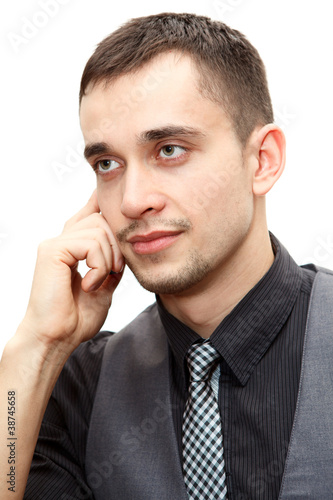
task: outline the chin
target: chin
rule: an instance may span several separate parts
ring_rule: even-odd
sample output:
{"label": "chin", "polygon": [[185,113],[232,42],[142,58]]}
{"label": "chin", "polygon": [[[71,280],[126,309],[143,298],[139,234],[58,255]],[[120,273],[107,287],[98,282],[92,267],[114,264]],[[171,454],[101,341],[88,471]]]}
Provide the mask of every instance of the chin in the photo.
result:
{"label": "chin", "polygon": [[186,262],[182,265],[180,264],[177,269],[170,272],[170,266],[164,263],[165,271],[157,270],[157,264],[151,263],[152,265],[144,269],[134,265],[130,262],[126,263],[131,270],[142,287],[149,291],[159,295],[174,294],[180,294],[192,288],[203,280],[212,269],[210,265],[200,256],[193,252],[188,258]]}

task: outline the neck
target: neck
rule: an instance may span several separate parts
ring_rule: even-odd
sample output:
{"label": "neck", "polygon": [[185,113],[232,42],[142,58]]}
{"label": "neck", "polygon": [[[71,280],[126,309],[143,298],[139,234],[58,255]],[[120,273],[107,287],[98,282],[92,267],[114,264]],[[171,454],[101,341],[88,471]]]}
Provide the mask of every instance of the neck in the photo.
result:
{"label": "neck", "polygon": [[258,282],[264,276],[271,266],[274,260],[274,256],[267,228],[260,235],[256,234],[256,237],[247,239],[218,271],[214,270],[204,281],[184,293],[176,295],[165,295],[159,296],[165,308],[178,319],[204,338],[209,338],[215,329],[240,301]]}

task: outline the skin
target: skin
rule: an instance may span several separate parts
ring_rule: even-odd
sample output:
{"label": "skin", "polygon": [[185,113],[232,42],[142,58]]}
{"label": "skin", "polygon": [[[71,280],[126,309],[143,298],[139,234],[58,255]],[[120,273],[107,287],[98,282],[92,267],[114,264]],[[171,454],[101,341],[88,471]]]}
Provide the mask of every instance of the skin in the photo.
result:
{"label": "skin", "polygon": [[[87,204],[67,222],[61,235],[53,239],[44,242],[39,246],[36,266],[29,303],[26,314],[13,338],[6,345],[0,362],[0,399],[3,403],[0,407],[0,432],[3,443],[8,443],[8,416],[6,403],[9,391],[15,391],[16,408],[15,419],[15,491],[9,491],[7,482],[9,470],[8,457],[8,448],[4,446],[0,448],[0,498],[4,500],[22,500],[33,454],[43,416],[54,385],[68,357],[80,343],[93,337],[100,329],[105,319],[112,300],[112,295],[121,277],[121,273],[110,276],[111,267],[119,272],[123,265],[123,258],[107,223],[100,213],[95,191]],[[91,271],[82,279],[77,270],[78,260],[90,261]]]}
{"label": "skin", "polygon": [[[272,264],[273,255],[268,235],[263,194],[270,188],[282,171],[284,161],[282,132],[274,127],[257,127],[245,149],[240,144],[232,126],[222,107],[202,96],[198,88],[198,75],[190,58],[173,53],[162,55],[134,75],[125,75],[108,86],[98,85],[89,89],[81,104],[81,125],[87,146],[85,155],[97,173],[98,202],[103,215],[117,239],[121,253],[141,284],[149,290],[157,293],[168,310],[203,336],[208,337],[220,321],[263,275]],[[274,148],[273,171],[269,171],[269,184],[263,189],[262,168],[268,169],[266,153],[260,153],[259,148]],[[144,89],[149,75],[155,73],[162,74],[163,78],[146,92],[134,93],[132,89]],[[131,239],[157,232],[155,244],[139,245]],[[126,111],[121,114],[112,112],[120,101]],[[183,129],[188,133],[171,132],[167,127]],[[97,142],[93,137],[97,130],[99,134]],[[147,131],[160,132],[148,136]]]}
{"label": "skin", "polygon": [[[17,397],[16,432],[16,491],[8,491],[7,479],[8,455],[6,446],[0,447],[0,499],[22,500],[40,426],[51,392],[66,360],[80,343],[93,337],[103,324],[111,304],[113,294],[121,278],[124,262],[129,265],[143,286],[158,293],[169,311],[204,337],[209,337],[219,323],[266,272],[274,260],[268,235],[265,210],[265,195],[280,176],[285,163],[285,145],[283,133],[273,124],[256,127],[245,148],[241,146],[222,107],[202,97],[197,85],[197,74],[191,60],[174,53],[169,53],[157,58],[134,74],[121,77],[108,86],[100,85],[90,87],[81,104],[81,124],[86,143],[86,153],[91,164],[101,170],[97,175],[97,189],[83,208],[66,223],[61,235],[40,244],[27,312],[14,336],[5,347],[0,365],[0,401],[7,401],[8,391],[15,390]],[[6,404],[0,404],[0,433],[3,444],[7,439],[8,416]],[[77,270],[79,260],[85,260],[90,270],[83,279]]]}

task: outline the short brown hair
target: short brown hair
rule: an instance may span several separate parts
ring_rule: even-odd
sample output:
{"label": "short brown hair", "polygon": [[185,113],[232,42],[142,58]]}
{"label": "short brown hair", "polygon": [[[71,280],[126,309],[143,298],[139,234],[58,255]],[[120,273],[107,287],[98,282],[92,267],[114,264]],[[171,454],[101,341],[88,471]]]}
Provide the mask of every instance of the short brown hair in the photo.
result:
{"label": "short brown hair", "polygon": [[82,76],[80,91],[80,102],[86,91],[89,84],[108,83],[118,77],[137,70],[163,52],[174,50],[189,55],[195,63],[200,75],[199,87],[202,94],[215,102],[222,104],[233,124],[237,135],[243,145],[256,126],[270,123],[274,120],[272,106],[267,83],[265,67],[257,51],[242,33],[229,27],[223,23],[192,14],[163,13],[146,17],[136,18],[131,20],[112,33],[100,43],[87,63]]}

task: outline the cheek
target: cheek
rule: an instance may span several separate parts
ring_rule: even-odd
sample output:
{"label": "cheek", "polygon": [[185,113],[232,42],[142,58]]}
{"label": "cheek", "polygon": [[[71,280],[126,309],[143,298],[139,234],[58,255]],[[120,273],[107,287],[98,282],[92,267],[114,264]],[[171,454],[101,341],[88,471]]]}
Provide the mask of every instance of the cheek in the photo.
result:
{"label": "cheek", "polygon": [[239,179],[231,175],[221,175],[209,176],[199,185],[191,193],[187,201],[187,209],[192,215],[192,219],[200,223],[203,232],[211,232],[213,226],[216,230],[229,231],[233,226],[237,226],[241,224],[243,219],[247,221],[251,217],[252,205],[251,192],[243,178]]}
{"label": "cheek", "polygon": [[230,195],[228,183],[228,179],[221,176],[218,177],[211,174],[201,178],[200,182],[193,183],[189,186],[187,191],[182,198],[184,207],[185,207],[187,212],[192,215],[192,217],[203,220],[204,219],[208,219],[208,221],[218,213],[224,213],[224,207],[230,203]]}

